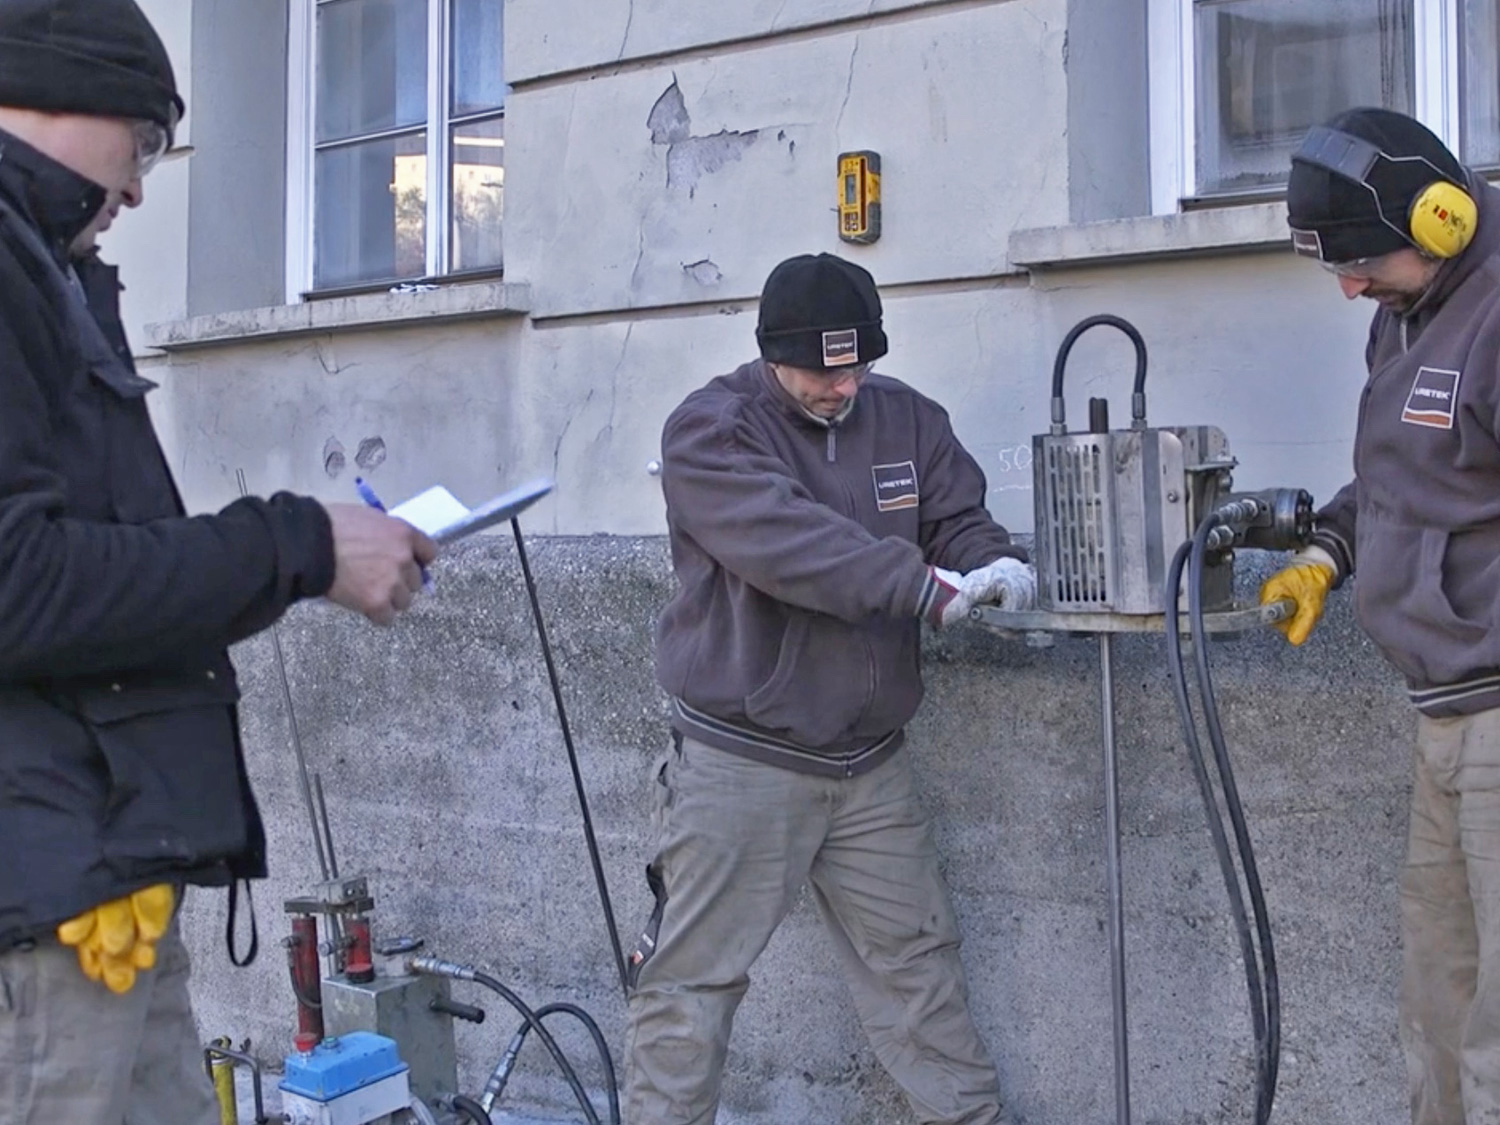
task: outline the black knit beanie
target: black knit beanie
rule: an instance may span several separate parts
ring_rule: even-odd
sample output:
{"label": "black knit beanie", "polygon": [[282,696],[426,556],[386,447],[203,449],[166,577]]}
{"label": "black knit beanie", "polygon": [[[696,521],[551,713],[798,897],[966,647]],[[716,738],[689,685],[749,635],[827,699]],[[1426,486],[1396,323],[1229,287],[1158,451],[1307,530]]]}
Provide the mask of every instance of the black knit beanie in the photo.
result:
{"label": "black knit beanie", "polygon": [[813,370],[868,363],[886,354],[889,345],[881,324],[881,300],[872,276],[859,266],[828,253],[796,256],[779,263],[767,278],[759,304],[759,320],[756,334],[762,356],[770,361]]}
{"label": "black knit beanie", "polygon": [[152,120],[172,132],[185,109],[167,52],[148,19],[133,0],[0,0],[0,105],[49,111]]}
{"label": "black knit beanie", "polygon": [[[1292,160],[1287,193],[1288,221],[1297,251],[1333,263],[1378,256],[1415,245],[1410,239],[1409,214],[1412,203],[1428,184],[1445,179],[1467,190],[1467,175],[1458,160],[1432,132],[1410,116],[1382,108],[1359,108],[1344,112],[1311,132]],[[1364,184],[1306,159],[1315,148],[1327,159],[1336,156],[1341,144],[1339,137],[1327,134],[1324,129],[1349,134],[1374,146],[1381,153],[1368,168]]]}

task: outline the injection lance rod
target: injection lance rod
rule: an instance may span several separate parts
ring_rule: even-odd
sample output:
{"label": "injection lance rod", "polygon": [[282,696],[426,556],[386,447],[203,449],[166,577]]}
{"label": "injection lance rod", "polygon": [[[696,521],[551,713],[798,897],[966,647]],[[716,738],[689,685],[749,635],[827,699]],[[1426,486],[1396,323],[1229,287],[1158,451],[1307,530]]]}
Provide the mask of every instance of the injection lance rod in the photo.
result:
{"label": "injection lance rod", "polygon": [[[276,667],[297,766],[300,791],[309,817],[321,878],[326,883],[333,877],[328,856],[325,851],[324,842],[326,828],[320,821],[314,798],[307,765],[290,691],[278,626],[273,623],[269,630],[272,642]],[[237,479],[241,498],[248,497],[244,469],[236,469]]]}
{"label": "injection lance rod", "polygon": [[1130,1125],[1130,1107],[1127,1016],[1125,978],[1125,947],[1121,849],[1120,802],[1116,745],[1112,634],[1104,632],[1099,635],[1101,674],[1101,724],[1104,757],[1106,858],[1109,910],[1109,936],[1114,1048],[1114,1070],[1117,1125]]}

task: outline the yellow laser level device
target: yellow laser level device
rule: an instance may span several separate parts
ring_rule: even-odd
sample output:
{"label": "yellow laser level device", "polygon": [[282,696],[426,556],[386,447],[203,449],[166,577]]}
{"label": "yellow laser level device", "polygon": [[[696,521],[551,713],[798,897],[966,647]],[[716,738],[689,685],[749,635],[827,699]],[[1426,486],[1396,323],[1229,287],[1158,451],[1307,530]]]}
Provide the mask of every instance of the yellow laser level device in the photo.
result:
{"label": "yellow laser level device", "polygon": [[867,244],[875,242],[881,234],[881,167],[879,154],[868,150],[843,153],[839,155],[838,195],[839,229],[840,238],[844,241]]}

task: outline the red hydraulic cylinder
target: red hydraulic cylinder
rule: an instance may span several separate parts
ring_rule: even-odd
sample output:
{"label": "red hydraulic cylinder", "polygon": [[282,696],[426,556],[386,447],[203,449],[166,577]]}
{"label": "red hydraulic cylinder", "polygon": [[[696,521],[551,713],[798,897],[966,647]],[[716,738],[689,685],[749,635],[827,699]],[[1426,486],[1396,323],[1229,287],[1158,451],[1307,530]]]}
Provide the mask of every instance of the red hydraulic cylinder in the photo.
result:
{"label": "red hydraulic cylinder", "polygon": [[309,1053],[324,1039],[324,1024],[321,1003],[321,981],[316,918],[311,915],[295,915],[292,920],[292,936],[286,940],[292,982],[297,1004],[298,1030],[294,1038],[295,1049],[300,1053]]}
{"label": "red hydraulic cylinder", "polygon": [[374,980],[375,975],[373,963],[370,924],[368,918],[356,916],[348,920],[346,926],[348,933],[349,946],[345,969],[345,974],[348,980],[354,983],[368,983]]}

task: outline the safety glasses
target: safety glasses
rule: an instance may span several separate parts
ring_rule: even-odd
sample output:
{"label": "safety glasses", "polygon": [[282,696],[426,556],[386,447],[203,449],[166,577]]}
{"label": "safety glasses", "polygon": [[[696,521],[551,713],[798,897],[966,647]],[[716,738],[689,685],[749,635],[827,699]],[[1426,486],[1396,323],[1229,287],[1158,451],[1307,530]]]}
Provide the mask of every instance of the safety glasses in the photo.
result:
{"label": "safety glasses", "polygon": [[851,379],[857,384],[861,384],[872,368],[872,363],[859,364],[811,371],[812,375],[820,381],[830,386],[838,386]]}
{"label": "safety glasses", "polygon": [[1379,273],[1382,265],[1392,256],[1388,254],[1378,256],[1355,259],[1343,262],[1334,262],[1320,261],[1320,265],[1327,271],[1338,276],[1361,280],[1369,280]]}
{"label": "safety glasses", "polygon": [[135,144],[136,166],[137,178],[143,178],[156,166],[169,150],[171,143],[171,131],[160,123],[152,120],[136,119],[132,123]]}

